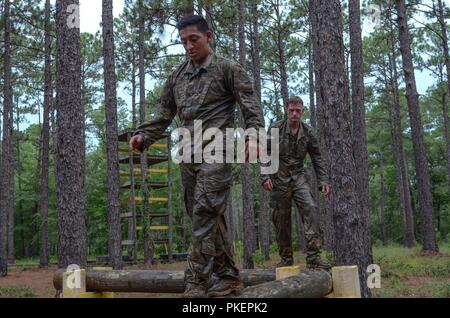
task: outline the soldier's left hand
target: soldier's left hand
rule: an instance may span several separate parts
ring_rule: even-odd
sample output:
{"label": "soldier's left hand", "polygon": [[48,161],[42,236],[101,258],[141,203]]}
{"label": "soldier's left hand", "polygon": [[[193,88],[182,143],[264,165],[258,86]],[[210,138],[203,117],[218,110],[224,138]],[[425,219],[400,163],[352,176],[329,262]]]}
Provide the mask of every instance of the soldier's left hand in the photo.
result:
{"label": "soldier's left hand", "polygon": [[329,185],[324,185],[321,187],[321,191],[324,195],[328,196],[330,194],[331,190],[331,186]]}
{"label": "soldier's left hand", "polygon": [[253,138],[250,138],[245,144],[245,161],[248,162],[250,157],[250,160],[257,160],[260,158],[261,152],[261,148],[260,148],[257,140]]}

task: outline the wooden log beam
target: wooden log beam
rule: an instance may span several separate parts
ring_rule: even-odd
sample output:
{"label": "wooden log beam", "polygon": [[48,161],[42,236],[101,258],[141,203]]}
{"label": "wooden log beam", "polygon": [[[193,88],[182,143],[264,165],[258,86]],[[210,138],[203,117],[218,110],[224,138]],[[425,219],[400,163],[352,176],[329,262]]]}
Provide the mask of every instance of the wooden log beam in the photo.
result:
{"label": "wooden log beam", "polygon": [[[184,280],[184,271],[162,270],[90,270],[86,272],[86,292],[137,292],[160,293],[182,293],[185,287]],[[275,270],[242,270],[240,274],[245,286],[253,286],[275,280]],[[64,269],[56,271],[53,279],[53,283],[56,290],[62,290],[63,278]]]}
{"label": "wooden log beam", "polygon": [[238,298],[322,298],[328,295],[332,290],[332,279],[329,272],[322,270],[302,270],[299,274],[278,280],[264,283],[254,286],[246,288]]}

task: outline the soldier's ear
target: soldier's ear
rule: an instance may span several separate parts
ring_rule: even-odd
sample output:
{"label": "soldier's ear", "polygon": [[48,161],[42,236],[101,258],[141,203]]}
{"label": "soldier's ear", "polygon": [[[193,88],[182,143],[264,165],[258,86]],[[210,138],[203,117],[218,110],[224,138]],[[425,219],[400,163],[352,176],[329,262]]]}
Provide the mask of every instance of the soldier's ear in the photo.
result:
{"label": "soldier's ear", "polygon": [[212,36],[213,36],[212,32],[208,30],[206,33],[206,35],[208,43],[210,43],[212,40]]}

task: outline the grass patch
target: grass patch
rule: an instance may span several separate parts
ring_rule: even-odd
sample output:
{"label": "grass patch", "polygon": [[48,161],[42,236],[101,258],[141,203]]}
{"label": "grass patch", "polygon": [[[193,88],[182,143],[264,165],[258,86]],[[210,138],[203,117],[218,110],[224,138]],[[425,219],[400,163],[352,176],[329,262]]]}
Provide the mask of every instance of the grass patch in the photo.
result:
{"label": "grass patch", "polygon": [[31,288],[27,286],[21,286],[16,286],[0,287],[0,298],[32,298],[36,297],[35,291]]}

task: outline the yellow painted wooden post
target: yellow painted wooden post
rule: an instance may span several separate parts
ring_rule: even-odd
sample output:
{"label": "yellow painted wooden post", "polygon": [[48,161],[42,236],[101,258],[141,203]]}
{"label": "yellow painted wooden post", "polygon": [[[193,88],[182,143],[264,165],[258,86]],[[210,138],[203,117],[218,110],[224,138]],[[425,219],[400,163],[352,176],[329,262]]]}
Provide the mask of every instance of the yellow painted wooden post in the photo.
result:
{"label": "yellow painted wooden post", "polygon": [[294,276],[300,274],[301,267],[298,265],[294,265],[296,266],[290,266],[280,267],[276,268],[276,280],[278,280],[289,277]]}
{"label": "yellow painted wooden post", "polygon": [[333,267],[332,270],[333,292],[331,297],[336,298],[361,298],[360,283],[358,271],[358,267],[355,265],[351,266],[343,266]]}
{"label": "yellow painted wooden post", "polygon": [[[63,287],[62,298],[114,298],[114,292],[86,292],[86,273],[85,269],[81,269],[71,272],[67,272],[63,273]],[[93,267],[93,270],[112,270],[112,267]]]}
{"label": "yellow painted wooden post", "polygon": [[63,273],[62,298],[78,298],[79,294],[86,292],[86,273],[84,269],[74,270],[75,271],[67,272]]}

